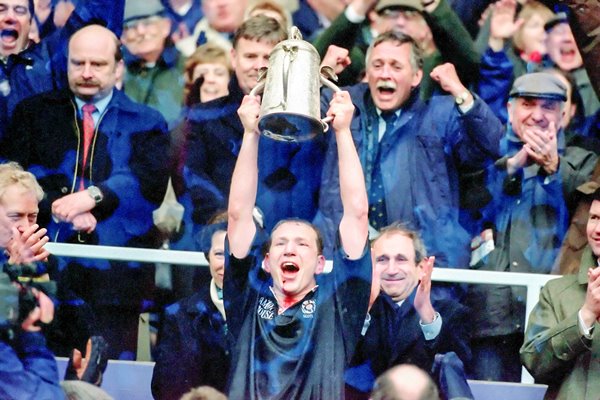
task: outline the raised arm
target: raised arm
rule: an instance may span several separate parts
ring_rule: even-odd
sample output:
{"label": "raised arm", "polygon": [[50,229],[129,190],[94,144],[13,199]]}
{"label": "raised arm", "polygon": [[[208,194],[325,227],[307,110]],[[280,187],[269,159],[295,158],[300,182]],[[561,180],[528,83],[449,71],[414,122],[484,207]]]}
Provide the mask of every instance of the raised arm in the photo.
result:
{"label": "raised arm", "polygon": [[339,228],[341,243],[346,254],[352,259],[357,259],[362,255],[368,235],[368,200],[362,168],[352,137],[350,129],[354,108],[349,93],[342,91],[334,94],[327,115],[333,117],[332,125],[335,131],[337,144],[339,172],[340,191],[343,208],[343,214]]}
{"label": "raised arm", "polygon": [[256,201],[258,181],[258,171],[257,162],[258,156],[259,134],[257,130],[257,124],[260,106],[259,97],[247,95],[243,100],[238,112],[241,121],[244,128],[242,144],[235,166],[231,181],[228,210],[228,225],[227,234],[231,253],[237,258],[244,258],[249,252],[256,230],[252,214]]}

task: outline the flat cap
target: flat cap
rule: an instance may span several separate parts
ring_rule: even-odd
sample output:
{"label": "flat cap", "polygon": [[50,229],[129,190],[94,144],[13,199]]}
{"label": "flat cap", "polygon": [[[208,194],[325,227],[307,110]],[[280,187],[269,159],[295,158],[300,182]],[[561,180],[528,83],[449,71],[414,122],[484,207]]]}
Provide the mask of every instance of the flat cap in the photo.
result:
{"label": "flat cap", "polygon": [[509,94],[510,97],[528,97],[564,101],[566,100],[566,86],[558,77],[550,73],[544,72],[536,72],[523,75],[516,79]]}
{"label": "flat cap", "polygon": [[123,22],[126,23],[132,20],[146,18],[152,16],[161,14],[166,10],[160,0],[126,0],[124,14],[124,18]]}
{"label": "flat cap", "polygon": [[378,13],[386,9],[393,8],[399,8],[412,9],[421,12],[424,10],[423,6],[420,0],[380,0],[375,7],[375,11]]}
{"label": "flat cap", "polygon": [[552,17],[545,23],[544,28],[546,32],[550,31],[552,28],[558,24],[563,23],[568,23],[568,15],[564,12],[560,12],[553,15],[555,16]]}

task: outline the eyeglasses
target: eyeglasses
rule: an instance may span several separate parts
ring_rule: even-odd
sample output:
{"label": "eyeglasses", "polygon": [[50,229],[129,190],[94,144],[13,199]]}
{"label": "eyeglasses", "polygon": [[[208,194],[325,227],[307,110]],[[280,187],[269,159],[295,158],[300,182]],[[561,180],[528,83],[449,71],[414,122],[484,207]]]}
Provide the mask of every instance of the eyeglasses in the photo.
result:
{"label": "eyeglasses", "polygon": [[[18,16],[25,16],[29,15],[29,9],[27,6],[19,5],[14,5],[16,6],[12,6],[13,13]],[[5,4],[0,4],[0,15],[6,15],[8,12],[10,8],[11,7]]]}
{"label": "eyeglasses", "polygon": [[419,15],[419,12],[415,10],[399,9],[393,9],[389,8],[384,10],[380,14],[383,18],[390,19],[396,19],[401,16],[408,20],[416,19]]}
{"label": "eyeglasses", "polygon": [[124,30],[133,30],[137,28],[140,26],[147,27],[152,25],[161,20],[162,18],[161,16],[153,15],[155,16],[150,16],[145,18],[135,19],[129,21],[124,23]]}

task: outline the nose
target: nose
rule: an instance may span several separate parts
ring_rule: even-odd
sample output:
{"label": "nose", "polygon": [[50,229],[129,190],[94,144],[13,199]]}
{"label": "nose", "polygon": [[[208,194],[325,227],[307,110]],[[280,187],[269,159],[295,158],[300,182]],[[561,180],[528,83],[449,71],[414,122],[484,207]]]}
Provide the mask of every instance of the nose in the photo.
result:
{"label": "nose", "polygon": [[82,77],[85,79],[89,79],[92,78],[92,71],[90,63],[85,63],[83,67],[82,73]]}
{"label": "nose", "polygon": [[287,255],[294,255],[295,253],[296,246],[294,242],[292,241],[288,241],[285,246],[284,250],[284,254]]}
{"label": "nose", "polygon": [[213,82],[215,79],[215,74],[211,71],[207,71],[207,72],[203,74],[204,81],[207,82]]}
{"label": "nose", "polygon": [[24,216],[20,218],[14,223],[15,228],[21,232],[28,228],[32,225],[29,220],[27,216]]}

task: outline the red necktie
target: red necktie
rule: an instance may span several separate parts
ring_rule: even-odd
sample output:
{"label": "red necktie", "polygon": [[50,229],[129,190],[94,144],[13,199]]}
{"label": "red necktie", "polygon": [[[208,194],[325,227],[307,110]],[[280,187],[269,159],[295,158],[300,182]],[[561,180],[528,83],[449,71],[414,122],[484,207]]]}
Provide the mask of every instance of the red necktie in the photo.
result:
{"label": "red necktie", "polygon": [[82,170],[82,178],[80,182],[80,190],[84,190],[84,182],[83,178],[88,156],[89,149],[93,139],[94,133],[94,121],[92,115],[92,113],[97,110],[94,104],[84,104],[82,108],[83,118],[83,147]]}

